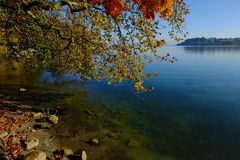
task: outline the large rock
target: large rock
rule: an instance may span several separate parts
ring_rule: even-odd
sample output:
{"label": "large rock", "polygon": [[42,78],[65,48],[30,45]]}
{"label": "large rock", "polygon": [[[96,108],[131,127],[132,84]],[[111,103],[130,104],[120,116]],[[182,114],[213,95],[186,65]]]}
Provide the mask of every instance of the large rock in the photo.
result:
{"label": "large rock", "polygon": [[39,144],[39,140],[36,138],[34,138],[30,141],[25,143],[27,148],[27,150],[29,150],[38,146]]}
{"label": "large rock", "polygon": [[57,124],[59,119],[56,115],[51,115],[50,114],[49,119],[52,123]]}
{"label": "large rock", "polygon": [[27,156],[26,160],[46,160],[47,157],[45,152],[36,152],[32,153],[28,156]]}
{"label": "large rock", "polygon": [[83,160],[87,160],[87,155],[85,151],[83,150],[81,154],[81,159]]}

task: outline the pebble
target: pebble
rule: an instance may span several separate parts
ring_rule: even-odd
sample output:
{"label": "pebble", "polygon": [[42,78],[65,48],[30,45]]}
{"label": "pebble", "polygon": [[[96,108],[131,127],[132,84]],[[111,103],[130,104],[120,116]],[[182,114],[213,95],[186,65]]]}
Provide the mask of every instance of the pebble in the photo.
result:
{"label": "pebble", "polygon": [[69,155],[73,155],[73,151],[69,148],[64,148],[64,155],[69,156]]}
{"label": "pebble", "polygon": [[31,141],[26,143],[27,149],[28,150],[32,149],[33,148],[38,146],[39,144],[39,140],[37,138],[33,138]]}
{"label": "pebble", "polygon": [[39,112],[35,114],[34,113],[34,118],[35,120],[39,120],[43,119],[44,116],[43,113]]}
{"label": "pebble", "polygon": [[19,91],[22,92],[26,92],[28,90],[25,88],[20,88]]}
{"label": "pebble", "polygon": [[87,160],[87,155],[85,151],[83,149],[81,156],[82,160]]}
{"label": "pebble", "polygon": [[50,115],[49,119],[52,123],[57,124],[59,119],[56,115]]}
{"label": "pebble", "polygon": [[47,157],[45,152],[35,152],[31,154],[29,154],[31,155],[27,157],[26,160],[46,160]]}
{"label": "pebble", "polygon": [[51,128],[51,124],[47,123],[49,122],[44,122],[42,123],[41,124],[41,128],[44,129],[50,129]]}
{"label": "pebble", "polygon": [[94,138],[91,140],[91,144],[98,145],[99,143],[99,138]]}

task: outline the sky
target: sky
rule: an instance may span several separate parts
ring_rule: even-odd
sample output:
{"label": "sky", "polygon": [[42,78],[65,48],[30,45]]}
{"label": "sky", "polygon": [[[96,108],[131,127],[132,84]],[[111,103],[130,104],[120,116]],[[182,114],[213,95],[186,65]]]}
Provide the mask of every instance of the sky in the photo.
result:
{"label": "sky", "polygon": [[205,37],[218,37],[216,38],[225,37],[240,37],[240,0],[185,0],[189,7],[190,13],[186,18],[185,25],[186,31],[190,32],[187,38],[200,37],[204,36]]}

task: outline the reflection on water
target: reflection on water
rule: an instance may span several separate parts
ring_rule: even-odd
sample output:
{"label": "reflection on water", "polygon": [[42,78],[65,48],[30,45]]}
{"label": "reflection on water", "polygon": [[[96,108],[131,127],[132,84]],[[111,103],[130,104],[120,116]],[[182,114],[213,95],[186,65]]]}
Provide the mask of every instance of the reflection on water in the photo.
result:
{"label": "reflection on water", "polygon": [[226,54],[230,53],[231,54],[235,53],[239,53],[240,47],[240,46],[185,46],[183,47],[185,52],[187,53],[196,54]]}
{"label": "reflection on water", "polygon": [[[6,72],[0,68],[0,91],[3,93],[16,93],[18,87],[25,87],[29,89],[29,97],[34,94],[40,96],[40,101],[44,101],[44,96],[38,93],[58,93],[54,96],[61,100],[58,104],[61,106],[67,106],[68,113],[65,119],[68,126],[68,131],[86,124],[90,127],[93,135],[97,132],[102,138],[110,132],[119,136],[117,140],[106,141],[119,146],[119,153],[108,159],[129,159],[120,155],[128,154],[133,159],[142,160],[237,160],[240,156],[240,87],[240,74],[239,70],[240,66],[240,49],[235,47],[166,47],[163,52],[169,52],[178,59],[177,63],[172,65],[156,62],[148,66],[146,70],[159,73],[159,77],[145,82],[145,86],[152,86],[155,88],[153,92],[139,95],[134,94],[131,89],[131,85],[127,82],[119,86],[109,86],[105,81],[95,82],[82,82],[77,75],[67,75],[55,77],[49,72],[28,75],[23,72],[14,75],[13,72]],[[90,115],[83,114],[89,106],[91,111],[98,111],[93,117],[87,117]],[[111,147],[104,141],[101,147]],[[79,144],[73,142],[73,147]],[[61,128],[61,133],[62,131],[67,128]]]}

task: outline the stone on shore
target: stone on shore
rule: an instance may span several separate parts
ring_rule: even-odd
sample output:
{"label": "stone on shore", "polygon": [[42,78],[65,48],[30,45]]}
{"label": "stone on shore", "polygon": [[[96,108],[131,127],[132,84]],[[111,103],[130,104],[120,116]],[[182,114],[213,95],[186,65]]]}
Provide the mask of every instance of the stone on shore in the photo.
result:
{"label": "stone on shore", "polygon": [[27,156],[26,160],[46,160],[47,157],[45,152],[36,152],[32,153],[28,156]]}
{"label": "stone on shore", "polygon": [[43,113],[39,112],[35,114],[34,115],[34,119],[37,120],[42,120],[44,117]]}
{"label": "stone on shore", "polygon": [[83,160],[87,160],[87,155],[85,151],[83,150],[81,155],[81,159]]}
{"label": "stone on shore", "polygon": [[39,140],[37,138],[33,138],[30,142],[26,142],[27,151],[28,150],[32,149],[38,146],[39,144]]}
{"label": "stone on shore", "polygon": [[50,115],[49,119],[52,123],[57,124],[59,119],[56,115]]}

